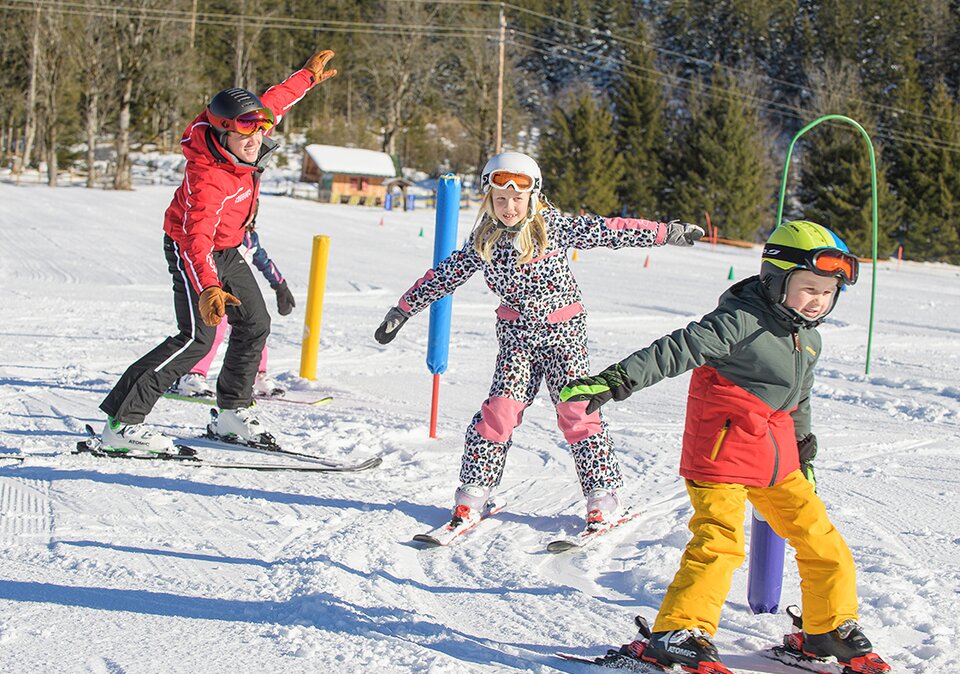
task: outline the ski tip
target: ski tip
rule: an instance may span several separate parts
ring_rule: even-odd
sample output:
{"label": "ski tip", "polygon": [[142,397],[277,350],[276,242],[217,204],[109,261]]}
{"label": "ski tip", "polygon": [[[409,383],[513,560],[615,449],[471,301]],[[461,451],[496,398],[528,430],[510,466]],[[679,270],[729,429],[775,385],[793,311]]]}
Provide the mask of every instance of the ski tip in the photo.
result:
{"label": "ski tip", "polygon": [[443,547],[443,544],[439,540],[434,537],[427,534],[417,534],[413,537],[413,541],[421,543],[424,543],[426,547]]}
{"label": "ski tip", "polygon": [[380,466],[383,462],[383,458],[379,456],[373,457],[363,462],[357,466],[356,470],[366,470],[375,468]]}
{"label": "ski tip", "polygon": [[550,542],[547,546],[547,551],[553,553],[558,553],[581,547],[574,542],[567,540],[557,540]]}

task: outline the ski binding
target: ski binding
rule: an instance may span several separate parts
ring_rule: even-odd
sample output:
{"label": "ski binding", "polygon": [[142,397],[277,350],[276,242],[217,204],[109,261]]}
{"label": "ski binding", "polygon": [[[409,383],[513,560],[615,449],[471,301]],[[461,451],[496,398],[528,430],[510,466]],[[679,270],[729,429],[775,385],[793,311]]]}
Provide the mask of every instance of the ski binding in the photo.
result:
{"label": "ski binding", "polygon": [[594,543],[598,537],[627,522],[640,514],[626,511],[616,521],[609,523],[602,523],[599,527],[591,523],[582,531],[574,537],[561,538],[550,542],[547,546],[547,550],[552,553],[557,553],[575,549],[585,549]]}
{"label": "ski binding", "polygon": [[450,521],[435,529],[425,533],[415,535],[412,540],[425,544],[429,547],[436,547],[447,546],[460,536],[470,531],[486,519],[502,510],[505,504],[488,501],[481,512],[479,519],[471,523],[464,521],[454,523],[458,518],[454,517]]}

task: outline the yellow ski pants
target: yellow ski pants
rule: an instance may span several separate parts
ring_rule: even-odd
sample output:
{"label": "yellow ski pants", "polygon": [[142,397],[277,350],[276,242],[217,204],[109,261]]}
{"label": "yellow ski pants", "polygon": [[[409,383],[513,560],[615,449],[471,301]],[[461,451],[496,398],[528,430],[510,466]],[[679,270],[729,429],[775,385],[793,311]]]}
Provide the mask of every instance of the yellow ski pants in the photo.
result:
{"label": "yellow ski pants", "polygon": [[829,632],[848,619],[857,619],[856,573],[853,558],[843,538],[829,520],[824,504],[800,471],[795,471],[773,487],[755,487],[736,484],[687,481],[686,485],[694,511],[688,526],[693,535],[682,556],[680,567],[667,591],[653,628],[658,631],[699,628],[711,634],[716,633],[723,605],[730,590],[733,573],[744,561],[744,531],[745,503],[748,499],[777,534],[788,541],[795,550],[800,578],[804,630],[814,635]]}

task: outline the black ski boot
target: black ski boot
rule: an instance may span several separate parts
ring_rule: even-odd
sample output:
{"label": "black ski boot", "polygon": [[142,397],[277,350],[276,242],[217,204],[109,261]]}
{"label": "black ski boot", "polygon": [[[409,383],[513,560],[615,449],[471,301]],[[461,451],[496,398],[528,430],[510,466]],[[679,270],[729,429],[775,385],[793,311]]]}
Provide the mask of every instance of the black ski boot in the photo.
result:
{"label": "black ski boot", "polygon": [[638,617],[636,621],[642,635],[647,638],[646,643],[634,642],[627,646],[634,656],[668,669],[678,664],[684,671],[696,674],[733,674],[721,661],[717,650],[708,634],[700,629],[650,632],[644,620]]}
{"label": "black ski boot", "polygon": [[833,656],[839,661],[844,663],[873,651],[872,645],[855,621],[847,620],[831,632],[816,635],[805,633],[803,651],[809,655],[822,658]]}
{"label": "black ski boot", "polygon": [[803,652],[808,655],[820,658],[833,657],[850,671],[859,673],[876,674],[889,671],[890,667],[874,651],[871,643],[854,620],[847,620],[831,632],[815,635],[804,633]]}
{"label": "black ski boot", "polygon": [[871,643],[854,620],[848,620],[832,631],[821,634],[808,634],[803,629],[801,611],[797,606],[789,606],[786,611],[798,631],[784,636],[784,646],[773,650],[802,662],[821,662],[833,657],[844,667],[843,672],[847,674],[880,674],[890,671],[890,666],[875,653]]}

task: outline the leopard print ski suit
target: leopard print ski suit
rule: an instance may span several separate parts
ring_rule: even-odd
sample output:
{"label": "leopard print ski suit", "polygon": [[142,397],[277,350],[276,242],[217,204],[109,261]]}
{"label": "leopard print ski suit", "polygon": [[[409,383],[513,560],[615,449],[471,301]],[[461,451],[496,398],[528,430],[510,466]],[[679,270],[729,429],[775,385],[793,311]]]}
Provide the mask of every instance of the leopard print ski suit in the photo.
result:
{"label": "leopard print ski suit", "polygon": [[585,402],[559,402],[559,391],[571,380],[589,374],[586,328],[581,292],[573,276],[566,253],[567,249],[642,247],[664,245],[670,225],[641,219],[608,218],[592,215],[569,217],[552,208],[541,211],[547,224],[548,249],[525,264],[517,264],[519,255],[510,236],[502,236],[492,251],[492,261],[488,263],[475,251],[472,233],[461,249],[453,252],[403,294],[397,306],[413,315],[455,290],[480,269],[488,286],[502,301],[496,312],[499,351],[489,395],[467,428],[460,481],[492,488],[500,484],[514,428],[520,424],[524,409],[532,403],[543,379],[557,412],[559,426],[569,444],[584,495],[597,488],[617,489],[624,483],[606,426],[599,411],[587,415]]}

